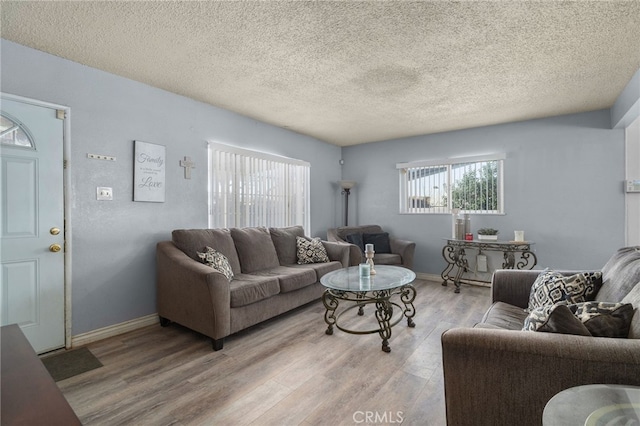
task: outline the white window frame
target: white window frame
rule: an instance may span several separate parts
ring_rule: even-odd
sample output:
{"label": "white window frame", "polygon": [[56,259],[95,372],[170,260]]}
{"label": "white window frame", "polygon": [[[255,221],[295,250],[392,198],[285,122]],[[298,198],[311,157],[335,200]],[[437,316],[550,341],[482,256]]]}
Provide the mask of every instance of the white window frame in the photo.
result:
{"label": "white window frame", "polygon": [[257,226],[272,227],[282,227],[300,225],[308,232],[310,228],[310,163],[305,161],[213,142],[208,143],[208,163],[209,177],[208,188],[209,228],[224,228]]}
{"label": "white window frame", "polygon": [[[496,210],[468,210],[460,209],[460,212],[476,214],[504,214],[504,161],[507,155],[503,153],[495,153],[497,154],[441,159],[425,160],[401,163],[395,165],[399,172],[399,203],[400,214],[449,214],[453,211],[452,200],[452,187],[451,182],[454,168],[461,167],[467,164],[493,162],[497,162],[497,187],[498,197]],[[442,175],[441,180],[445,188],[446,205],[432,206],[427,201],[427,191],[421,188],[411,187],[408,178],[409,173],[424,168],[432,168],[442,168]],[[411,205],[410,197],[414,197],[415,202]]]}

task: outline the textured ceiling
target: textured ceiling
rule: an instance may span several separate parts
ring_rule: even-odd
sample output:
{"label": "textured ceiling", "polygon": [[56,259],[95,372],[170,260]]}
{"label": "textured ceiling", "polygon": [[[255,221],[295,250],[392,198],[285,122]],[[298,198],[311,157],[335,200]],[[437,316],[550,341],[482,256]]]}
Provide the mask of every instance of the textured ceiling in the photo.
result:
{"label": "textured ceiling", "polygon": [[606,108],[610,107],[640,65],[640,1],[470,1],[464,2],[428,1],[308,2],[304,1],[220,2],[173,1],[55,2],[0,1],[2,38],[220,107],[341,146]]}

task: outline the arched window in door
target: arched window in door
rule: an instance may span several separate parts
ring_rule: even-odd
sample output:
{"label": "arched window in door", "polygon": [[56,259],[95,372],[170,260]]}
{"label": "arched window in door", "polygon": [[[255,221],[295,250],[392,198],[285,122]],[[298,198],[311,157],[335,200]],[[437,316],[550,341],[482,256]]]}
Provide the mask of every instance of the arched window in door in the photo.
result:
{"label": "arched window in door", "polygon": [[0,143],[3,145],[35,149],[35,144],[33,138],[21,122],[8,116],[4,112],[0,116]]}

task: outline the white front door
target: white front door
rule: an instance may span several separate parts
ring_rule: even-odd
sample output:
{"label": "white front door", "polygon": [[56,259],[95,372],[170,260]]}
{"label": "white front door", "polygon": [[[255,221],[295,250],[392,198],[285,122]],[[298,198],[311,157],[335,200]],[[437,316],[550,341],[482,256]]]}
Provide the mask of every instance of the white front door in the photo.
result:
{"label": "white front door", "polygon": [[40,353],[65,346],[64,285],[64,234],[63,145],[63,120],[58,118],[56,109],[2,98],[0,102],[1,117],[0,132],[0,212],[1,263],[0,286],[0,325],[17,323],[35,350]]}

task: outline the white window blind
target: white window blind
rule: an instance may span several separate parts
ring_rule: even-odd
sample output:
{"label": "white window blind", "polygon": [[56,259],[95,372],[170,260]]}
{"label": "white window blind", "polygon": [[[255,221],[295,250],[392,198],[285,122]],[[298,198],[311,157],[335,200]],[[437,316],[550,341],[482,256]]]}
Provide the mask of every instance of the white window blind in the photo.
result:
{"label": "white window blind", "polygon": [[209,198],[209,227],[214,228],[247,227],[252,226],[279,227],[301,225],[308,231],[310,226],[310,163],[303,161],[215,143],[209,143],[209,173],[210,177]]}
{"label": "white window blind", "polygon": [[468,213],[487,214],[503,214],[503,166],[504,154],[497,154],[492,156],[472,157],[455,159],[424,161],[397,164],[400,174],[400,213],[449,213],[454,207]]}

